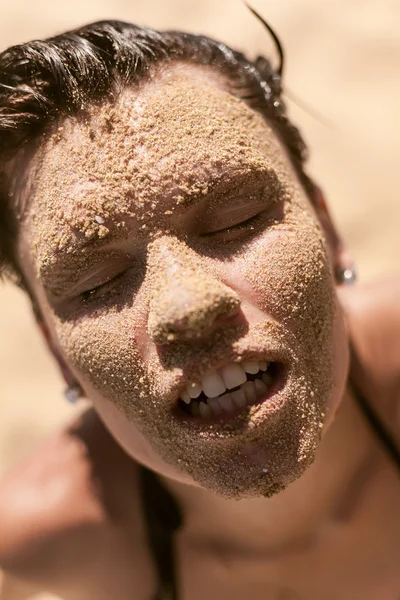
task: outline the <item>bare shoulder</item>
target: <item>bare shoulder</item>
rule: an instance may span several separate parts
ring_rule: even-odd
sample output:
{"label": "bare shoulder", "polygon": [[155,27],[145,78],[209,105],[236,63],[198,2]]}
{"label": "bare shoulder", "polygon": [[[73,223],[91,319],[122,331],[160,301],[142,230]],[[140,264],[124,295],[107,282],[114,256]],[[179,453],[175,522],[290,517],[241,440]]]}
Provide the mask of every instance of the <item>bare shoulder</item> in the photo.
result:
{"label": "bare shoulder", "polygon": [[[139,487],[139,470],[137,464],[128,457],[110,436],[94,412],[88,411],[77,420],[50,438],[25,462],[8,473],[0,483],[0,567],[17,577],[58,593],[79,580],[102,580],[101,572],[112,568],[112,560],[119,560],[119,577],[123,579],[124,561],[129,562],[130,578],[134,577],[134,564],[146,557],[145,536],[142,523]],[[146,571],[145,564],[138,564],[138,571]],[[102,581],[103,589],[108,586]]]}
{"label": "bare shoulder", "polygon": [[352,374],[366,394],[373,401],[377,402],[391,418],[399,419],[400,397],[400,273],[371,283],[341,290],[341,297],[348,319],[351,338],[360,363],[359,368],[355,368]]}

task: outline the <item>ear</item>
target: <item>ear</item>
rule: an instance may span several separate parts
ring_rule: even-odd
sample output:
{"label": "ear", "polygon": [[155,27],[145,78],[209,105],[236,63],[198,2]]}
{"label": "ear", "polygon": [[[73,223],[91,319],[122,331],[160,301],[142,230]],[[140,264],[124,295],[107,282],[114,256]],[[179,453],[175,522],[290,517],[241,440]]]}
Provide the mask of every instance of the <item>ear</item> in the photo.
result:
{"label": "ear", "polygon": [[330,214],[323,192],[318,186],[315,185],[312,193],[312,201],[318,217],[323,229],[330,251],[334,272],[337,280],[339,280],[339,274],[344,270],[349,269],[353,269],[354,262],[350,252],[346,249],[342,240],[338,233]]}

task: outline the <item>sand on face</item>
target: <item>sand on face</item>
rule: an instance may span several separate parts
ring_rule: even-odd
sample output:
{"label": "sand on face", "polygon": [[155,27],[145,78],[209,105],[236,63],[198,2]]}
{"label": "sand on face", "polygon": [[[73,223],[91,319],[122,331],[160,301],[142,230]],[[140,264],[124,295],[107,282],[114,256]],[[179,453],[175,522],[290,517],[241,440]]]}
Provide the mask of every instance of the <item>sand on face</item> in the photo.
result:
{"label": "sand on face", "polygon": [[[291,92],[311,106],[333,125],[327,127],[291,103],[291,115],[302,130],[311,150],[310,169],[324,189],[339,227],[356,257],[362,281],[398,269],[400,242],[397,232],[400,220],[398,153],[400,142],[400,125],[398,120],[400,45],[398,34],[400,19],[398,3],[392,0],[368,0],[360,4],[339,0],[334,3],[315,0],[293,0],[266,2],[253,0],[253,4],[278,31],[286,48],[287,68],[285,80]],[[62,398],[63,382],[36,329],[27,301],[19,291],[6,284],[0,290],[0,404],[0,473],[23,457],[50,431],[75,411]],[[34,4],[21,0],[3,7],[0,28],[1,49],[15,43],[45,36],[98,19],[112,17],[165,29],[178,28],[209,34],[252,54],[273,51],[267,35],[239,1],[221,0],[217,3],[211,1],[161,0],[127,6],[122,0],[82,3],[75,0],[65,5],[55,5],[46,0],[37,0]],[[39,595],[35,600],[51,600],[49,595]]]}

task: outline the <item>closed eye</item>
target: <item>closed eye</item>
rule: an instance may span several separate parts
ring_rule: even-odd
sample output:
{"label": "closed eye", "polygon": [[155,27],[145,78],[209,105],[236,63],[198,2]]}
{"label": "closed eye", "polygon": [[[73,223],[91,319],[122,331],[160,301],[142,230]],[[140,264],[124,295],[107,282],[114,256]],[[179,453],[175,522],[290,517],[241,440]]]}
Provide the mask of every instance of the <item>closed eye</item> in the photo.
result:
{"label": "closed eye", "polygon": [[122,272],[101,284],[94,287],[86,290],[82,292],[78,295],[79,300],[86,304],[102,299],[103,300],[111,293],[112,293],[127,273],[127,270],[122,271]]}
{"label": "closed eye", "polygon": [[268,205],[264,204],[251,207],[247,207],[244,215],[243,210],[239,211],[234,211],[234,215],[228,215],[228,220],[226,214],[223,218],[228,221],[227,225],[218,227],[211,225],[208,227],[203,227],[200,237],[204,239],[214,240],[223,243],[238,240],[245,240],[263,231],[268,226],[275,222],[282,220],[284,212],[283,208],[284,204],[278,201]]}
{"label": "closed eye", "polygon": [[212,231],[201,234],[201,237],[211,237],[218,236],[223,233],[226,234],[243,231],[248,228],[250,228],[258,223],[263,220],[263,213],[258,213],[245,220],[235,224]]}

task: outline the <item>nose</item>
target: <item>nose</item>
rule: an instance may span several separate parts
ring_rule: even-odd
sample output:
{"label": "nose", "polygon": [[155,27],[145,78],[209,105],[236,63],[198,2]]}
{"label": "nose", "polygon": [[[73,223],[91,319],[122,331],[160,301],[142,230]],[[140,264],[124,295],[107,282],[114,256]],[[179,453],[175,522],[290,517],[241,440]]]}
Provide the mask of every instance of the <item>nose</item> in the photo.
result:
{"label": "nose", "polygon": [[230,288],[223,283],[201,264],[200,257],[182,241],[176,238],[164,237],[152,242],[148,251],[148,267],[151,291],[148,322],[148,332],[152,340],[158,345],[208,336],[215,328],[224,326],[239,311],[240,303],[238,295]]}

